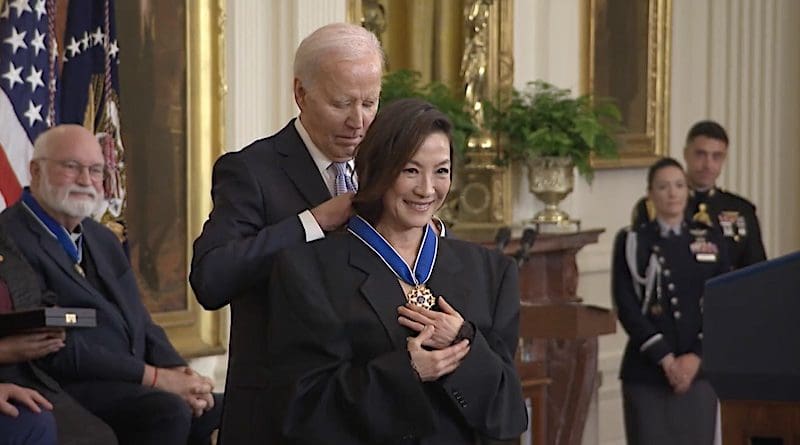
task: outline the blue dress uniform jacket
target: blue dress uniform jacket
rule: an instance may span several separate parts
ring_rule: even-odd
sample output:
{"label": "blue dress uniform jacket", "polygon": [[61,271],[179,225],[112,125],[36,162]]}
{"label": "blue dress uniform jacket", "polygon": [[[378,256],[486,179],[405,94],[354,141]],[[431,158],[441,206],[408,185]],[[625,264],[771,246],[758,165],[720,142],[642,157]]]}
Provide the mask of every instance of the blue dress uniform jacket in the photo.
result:
{"label": "blue dress uniform jacket", "polygon": [[284,251],[277,260],[271,287],[268,336],[253,340],[265,343],[269,368],[268,388],[271,400],[253,406],[264,432],[260,443],[291,444],[399,444],[440,445],[482,443],[481,438],[508,439],[519,437],[527,425],[526,411],[514,363],[519,321],[519,294],[516,265],[507,257],[463,241],[441,238],[435,267],[427,284],[436,296],[442,295],[476,330],[469,352],[456,370],[434,382],[421,383],[410,364],[406,338],[417,334],[399,324],[397,308],[406,302],[397,278],[374,252],[351,234],[331,234],[324,239]]}
{"label": "blue dress uniform jacket", "polygon": [[[726,249],[718,232],[698,223],[683,223],[680,235],[663,236],[658,221],[641,224],[637,229],[626,228],[619,231],[615,239],[612,272],[612,293],[619,319],[629,336],[620,372],[620,378],[625,381],[670,386],[658,362],[669,353],[679,355],[692,352],[702,357],[702,297],[705,281],[730,269]],[[646,284],[635,281],[625,250],[630,250],[631,262],[635,262],[635,272],[640,277],[646,277],[651,268],[652,291],[647,299]],[[635,237],[635,246],[628,246],[630,237]]]}
{"label": "blue dress uniform jacket", "polygon": [[[689,202],[687,204],[687,214],[690,219],[700,211],[700,204],[705,205],[706,211],[713,227],[722,233],[728,251],[731,267],[737,269],[765,260],[766,256],[762,240],[760,227],[756,212],[756,207],[748,200],[740,196],[716,187],[704,192],[690,190]],[[641,198],[632,211],[632,226],[637,227],[654,219],[652,206],[647,198]]]}

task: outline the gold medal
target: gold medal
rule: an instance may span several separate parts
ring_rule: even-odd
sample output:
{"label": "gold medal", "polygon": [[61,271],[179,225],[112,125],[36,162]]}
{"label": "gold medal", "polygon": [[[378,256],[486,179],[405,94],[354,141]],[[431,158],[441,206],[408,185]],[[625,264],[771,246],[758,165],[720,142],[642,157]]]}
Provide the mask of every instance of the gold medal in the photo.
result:
{"label": "gold medal", "polygon": [[657,316],[661,315],[663,311],[661,305],[657,303],[651,306],[650,311],[653,316]]}
{"label": "gold medal", "polygon": [[430,290],[423,283],[415,286],[407,292],[406,297],[407,302],[410,304],[427,309],[431,309],[435,303],[436,299]]}

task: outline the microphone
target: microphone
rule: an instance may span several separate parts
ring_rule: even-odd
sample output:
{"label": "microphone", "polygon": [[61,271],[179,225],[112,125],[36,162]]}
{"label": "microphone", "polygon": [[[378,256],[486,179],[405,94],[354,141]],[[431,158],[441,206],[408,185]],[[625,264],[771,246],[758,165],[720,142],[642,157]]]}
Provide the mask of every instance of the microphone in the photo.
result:
{"label": "microphone", "polygon": [[532,228],[527,228],[523,231],[520,243],[520,248],[514,256],[516,260],[519,267],[523,265],[525,261],[527,261],[529,257],[529,252],[533,245],[535,241],[538,234],[536,230]]}
{"label": "microphone", "polygon": [[511,237],[511,231],[509,227],[502,227],[497,230],[495,238],[495,244],[498,251],[502,253],[509,242]]}

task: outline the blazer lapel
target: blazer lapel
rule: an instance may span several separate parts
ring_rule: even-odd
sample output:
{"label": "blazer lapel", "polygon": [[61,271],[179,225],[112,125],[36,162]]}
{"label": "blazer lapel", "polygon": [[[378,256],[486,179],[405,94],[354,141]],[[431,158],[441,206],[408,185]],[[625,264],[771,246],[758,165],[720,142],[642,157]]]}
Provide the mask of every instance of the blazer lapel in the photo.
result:
{"label": "blazer lapel", "polygon": [[[360,288],[362,294],[372,307],[385,329],[395,348],[405,347],[407,337],[415,333],[399,324],[397,308],[406,303],[404,295],[397,278],[379,258],[359,240],[350,236],[350,264],[366,273],[366,278]],[[433,272],[427,284],[435,296],[444,296],[448,303],[466,318],[469,311],[468,307],[470,291],[465,285],[463,279],[459,279],[459,274],[462,270],[462,264],[456,253],[447,243],[441,239]]]}
{"label": "blazer lapel", "polygon": [[88,291],[92,292],[96,292],[86,279],[79,274],[74,264],[55,237],[43,227],[41,222],[32,215],[26,209],[23,212],[28,220],[24,225],[35,234],[38,240],[41,250],[47,254],[65,273],[68,276]]}
{"label": "blazer lapel", "polygon": [[277,151],[282,155],[280,166],[310,205],[315,206],[331,198],[330,193],[305,145],[294,127],[294,119],[279,133],[276,142]]}
{"label": "blazer lapel", "polygon": [[[105,284],[111,295],[103,295],[103,300],[113,301],[117,307],[120,314],[124,319],[128,328],[134,325],[128,317],[134,312],[128,306],[123,293],[119,288],[118,273],[110,267],[111,262],[106,257],[106,249],[101,245],[97,243],[97,238],[94,236],[90,227],[85,227],[84,240],[84,248],[89,250],[97,271],[99,277]],[[95,292],[100,293],[96,289]]]}
{"label": "blazer lapel", "polygon": [[405,347],[407,338],[412,332],[399,324],[397,308],[405,303],[402,289],[396,277],[382,261],[366,246],[359,240],[354,237],[349,236],[350,264],[366,274],[366,278],[359,289],[361,293],[371,306],[384,327],[389,338],[396,349]]}
{"label": "blazer lapel", "polygon": [[440,239],[438,252],[433,272],[427,284],[433,293],[437,298],[437,305],[439,296],[444,297],[447,302],[465,318],[467,318],[470,289],[465,284],[465,280],[459,276],[462,270],[462,265],[461,261],[456,253],[445,239]]}

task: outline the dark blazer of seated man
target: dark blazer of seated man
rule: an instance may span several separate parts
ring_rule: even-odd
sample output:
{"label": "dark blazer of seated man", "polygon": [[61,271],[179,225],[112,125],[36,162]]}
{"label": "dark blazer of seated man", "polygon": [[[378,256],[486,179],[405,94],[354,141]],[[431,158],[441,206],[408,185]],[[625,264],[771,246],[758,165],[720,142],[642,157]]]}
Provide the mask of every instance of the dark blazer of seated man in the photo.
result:
{"label": "dark blazer of seated man", "polygon": [[152,321],[141,300],[134,274],[118,240],[112,232],[88,217],[102,199],[103,159],[101,149],[94,136],[80,125],[60,125],[41,134],[34,144],[34,156],[30,164],[31,186],[23,192],[22,200],[0,214],[0,224],[15,241],[37,274],[43,287],[55,291],[59,306],[90,307],[97,311],[98,327],[69,332],[65,347],[46,360],[46,368],[74,398],[112,427],[121,444],[164,444],[207,443],[212,430],[218,427],[221,409],[210,380],[192,371],[169,342],[163,330]]}
{"label": "dark blazer of seated man", "polygon": [[[90,413],[62,390],[56,381],[36,365],[35,360],[64,347],[64,330],[18,334],[0,337],[0,402],[7,402],[11,405],[0,404],[0,438],[11,443],[78,445],[113,445],[117,443],[113,431],[99,419]],[[42,292],[35,274],[12,241],[0,227],[0,313],[37,308],[54,301],[52,294]]]}

